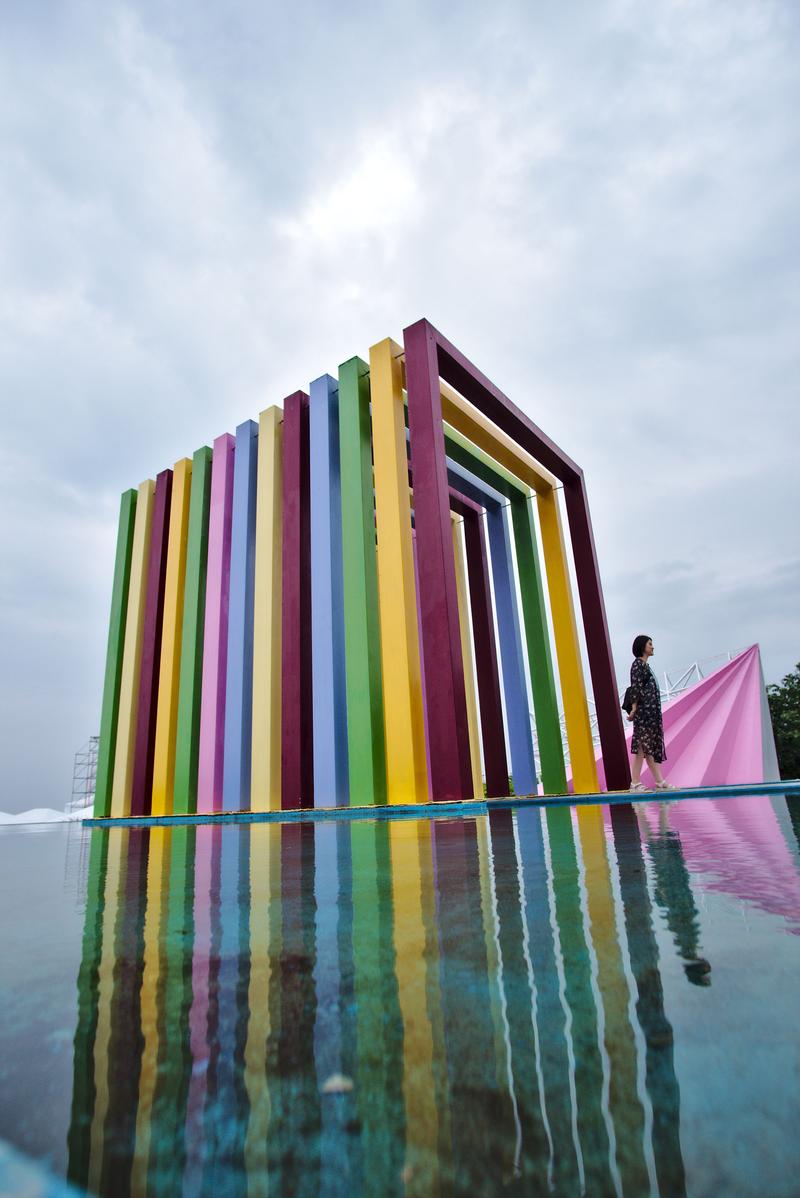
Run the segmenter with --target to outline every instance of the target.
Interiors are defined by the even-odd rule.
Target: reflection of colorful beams
[[[528,696],[522,650],[510,537],[502,497],[460,466],[449,464],[448,474],[451,484],[459,488],[468,497],[485,508],[490,549],[491,565],[500,647],[507,727],[515,795],[536,793],[537,784],[528,703]]]

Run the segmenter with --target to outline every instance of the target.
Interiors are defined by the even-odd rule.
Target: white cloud
[[[615,646],[625,654],[631,624],[645,623],[673,664],[760,638],[769,676],[781,676],[797,658],[787,615],[796,599],[798,305],[800,280],[796,219],[800,198],[798,20],[790,0],[692,0],[692,4],[625,0],[573,5],[433,6],[413,3],[384,13],[360,2],[335,10],[314,2],[283,14],[247,0],[233,7],[71,1],[42,13],[36,6],[6,6],[0,60],[7,81],[0,121],[0,270],[0,403],[2,410],[0,621],[9,642],[0,715],[7,783],[23,805],[61,806],[75,748],[96,730],[118,494],[218,434],[423,314],[431,318],[585,467]]]

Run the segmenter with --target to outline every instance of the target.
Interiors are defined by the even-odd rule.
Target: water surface
[[[796,813],[782,797],[509,811],[470,819],[133,829],[15,828],[0,833],[1,898],[0,1136],[84,1190],[101,1195],[424,1194],[796,1194],[800,1165],[797,1096],[799,1070],[800,888]]]

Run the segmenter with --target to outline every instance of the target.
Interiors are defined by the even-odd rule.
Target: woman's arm
[[[633,691],[633,701],[630,713],[628,715],[628,721],[633,720],[639,702],[642,696],[643,687],[645,680],[645,668],[642,662],[637,658],[632,663],[630,675],[630,684]]]

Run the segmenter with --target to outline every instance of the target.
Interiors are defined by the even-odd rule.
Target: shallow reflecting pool
[[[618,1194],[796,1194],[800,1172],[798,1123],[800,935],[800,872],[797,800],[754,798],[510,811],[464,820],[232,825],[143,829],[13,828],[0,833],[0,886],[4,914],[0,936],[0,1136],[82,1189],[101,1195]]]

